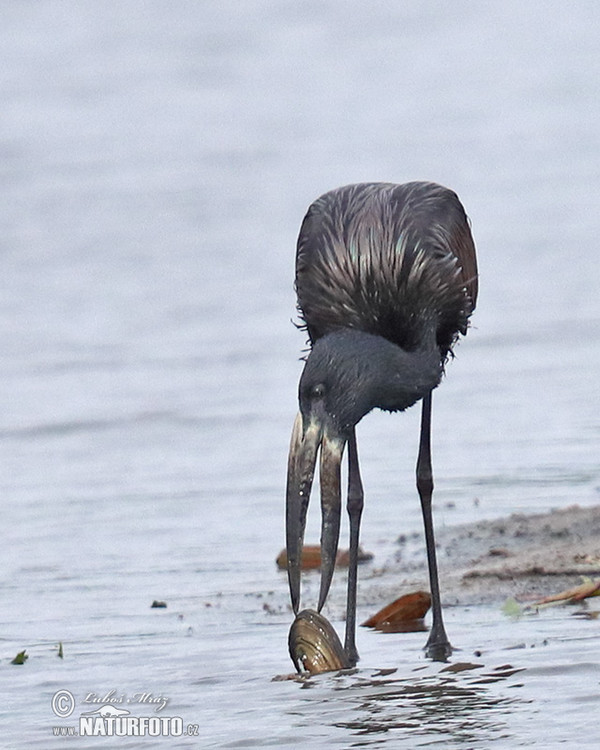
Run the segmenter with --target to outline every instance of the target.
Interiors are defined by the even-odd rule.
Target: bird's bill
[[[322,521],[321,530],[321,577],[318,612],[322,609],[328,594],[334,571],[339,539],[341,512],[341,463],[345,441],[337,436],[329,436],[325,430],[321,444],[320,470],[321,508]]]
[[[301,558],[308,505],[313,481],[316,458],[322,435],[322,428],[319,422],[313,420],[304,431],[302,415],[298,412],[293,427],[289,453],[286,498],[286,539],[288,576],[291,600],[294,613],[298,615],[300,595]]]
[[[293,612],[298,613],[300,601],[301,560],[307,512],[318,450],[321,449],[320,471],[322,524],[321,531],[321,585],[318,610],[322,608],[328,593],[335,566],[339,536],[341,509],[340,469],[345,441],[337,435],[331,435],[324,420],[315,415],[304,425],[302,415],[298,413],[293,428],[289,454],[286,499],[286,538],[288,575]]]

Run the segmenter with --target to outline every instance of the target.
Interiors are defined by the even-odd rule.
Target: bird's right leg
[[[348,484],[347,509],[349,517],[350,531],[349,566],[346,618],[345,644],[344,649],[351,666],[355,666],[359,658],[355,642],[358,551],[360,524],[364,501],[364,493],[360,474],[355,429],[353,428],[348,444]]]
[[[430,441],[432,393],[430,392],[423,399],[420,439],[417,466],[417,486],[421,502],[425,533],[432,602],[432,613],[433,619],[430,634],[425,648],[428,657],[436,661],[446,661],[452,650],[445,631],[442,616],[432,515],[432,502],[433,482]]]

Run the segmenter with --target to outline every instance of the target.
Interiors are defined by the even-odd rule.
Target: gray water
[[[559,610],[513,622],[488,607],[448,608],[447,625],[459,659],[479,666],[461,673],[444,672],[423,658],[424,633],[385,636],[359,632],[360,668],[354,675],[324,675],[303,684],[270,680],[291,670],[286,643],[290,619],[286,579],[273,564],[283,544],[283,488],[304,336],[294,328],[293,262],[296,233],[307,205],[327,188],[363,180],[433,179],[457,190],[472,220],[480,258],[480,305],[433,402],[437,527],[522,511],[531,512],[600,501],[599,343],[600,131],[600,12],[596,2],[342,2],[338,0],[119,2],[4,0],[0,28],[0,286],[0,435],[2,538],[0,553],[0,737],[4,747],[498,747],[598,746],[599,621],[580,621]],[[400,415],[371,414],[358,429],[367,499],[362,539],[380,565],[393,553],[396,536],[422,529],[413,479],[419,411]],[[195,738],[54,738],[52,727],[77,726],[78,717],[112,692],[134,715],[170,715],[199,726]],[[67,689],[77,701],[71,718],[58,718],[51,710],[52,696]],[[159,714],[139,694],[169,700]],[[24,648],[31,658],[21,667],[9,663]],[[167,601],[167,609],[150,609],[154,599]],[[315,515],[307,536],[318,539]]]

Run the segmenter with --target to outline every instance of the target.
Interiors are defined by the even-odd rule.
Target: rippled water
[[[41,2],[4,2],[0,35],[0,156],[2,287],[0,298],[0,446],[3,543],[0,552],[0,733],[9,747],[147,747],[153,739],[54,739],[52,726],[70,727],[92,701],[113,694],[137,716],[161,695],[170,701],[162,713],[198,726],[198,737],[160,740],[172,747],[512,747],[598,746],[598,621],[579,621],[559,611],[508,623],[491,607],[449,608],[447,628],[470,670],[446,673],[422,658],[423,634],[384,636],[360,632],[361,667],[356,674],[318,677],[305,684],[270,681],[292,669],[285,649],[290,617],[286,582],[273,563],[283,543],[283,484],[303,336],[294,329],[293,260],[296,233],[306,207],[318,194],[336,185],[363,180],[434,179],[457,190],[471,217],[480,255],[481,295],[473,326],[434,401],[437,525],[598,501],[600,316],[597,240],[600,228],[600,77],[596,3],[351,2]],[[399,534],[421,530],[413,476],[419,413],[370,415],[359,430],[367,498],[363,544],[383,563]],[[50,699],[59,690],[70,690],[78,703],[71,719],[54,716]],[[30,658],[22,667],[9,662],[25,648]],[[150,609],[153,600],[166,600],[167,609]]]

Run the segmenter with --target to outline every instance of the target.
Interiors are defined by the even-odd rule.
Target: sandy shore
[[[514,514],[510,517],[447,528],[437,533],[438,558],[443,603],[447,605],[484,603],[503,601],[509,596],[521,601],[531,600],[580,584],[583,576],[600,579],[600,506],[584,508],[572,506],[551,513],[535,515]],[[416,589],[428,589],[427,567],[423,539],[405,539],[399,546],[398,561],[377,569],[376,563],[361,567],[359,591],[362,604],[379,604]]]

